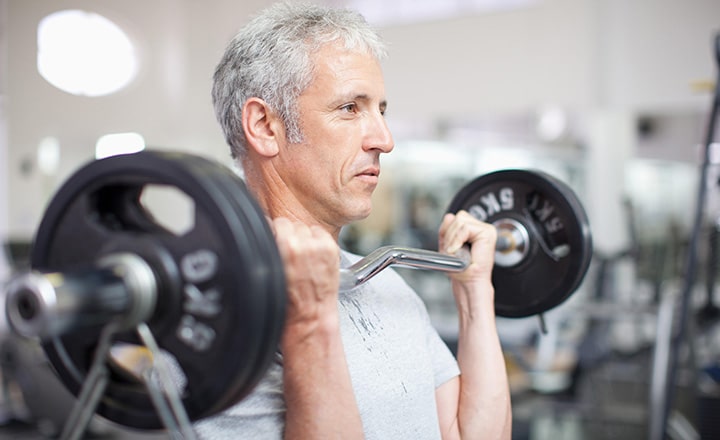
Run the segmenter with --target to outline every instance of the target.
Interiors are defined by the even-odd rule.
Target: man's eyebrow
[[[370,99],[369,95],[362,93],[357,95],[354,98],[354,100],[358,100],[369,101]],[[381,100],[379,104],[379,108],[383,111],[387,108],[387,100],[383,99],[384,100]]]
[[[338,105],[341,103],[349,101],[363,101],[367,102],[372,100],[369,95],[364,93],[360,93],[355,95],[349,94],[336,100],[333,106]],[[379,104],[380,111],[385,111],[387,107],[387,100],[382,99]]]
[[[361,94],[363,93],[355,95],[353,99],[356,100],[364,100],[366,101],[370,99],[368,95],[366,94]]]

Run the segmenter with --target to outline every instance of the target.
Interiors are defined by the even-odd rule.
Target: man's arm
[[[494,291],[491,281],[496,235],[495,227],[478,221],[464,211],[454,215],[446,215],[440,230],[440,248],[454,254],[464,243],[471,243],[472,263],[465,272],[453,275],[451,283],[459,314],[459,329],[457,358],[461,375],[437,388],[436,395],[441,431],[444,439],[511,439],[512,420],[509,386],[504,359],[496,327],[494,308]]]
[[[338,307],[339,263],[339,250],[333,238],[324,230],[294,223],[284,219],[274,219],[273,226],[284,264],[288,293],[286,325],[282,339],[284,395],[287,409],[286,414],[285,439],[312,439],[316,438],[343,439],[363,438],[362,424],[353,391],[340,333]]]

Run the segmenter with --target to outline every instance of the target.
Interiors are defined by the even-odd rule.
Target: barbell
[[[62,185],[48,206],[35,236],[31,256],[32,271],[14,278],[8,286],[5,311],[12,330],[20,334],[40,338],[49,361],[66,387],[79,398],[78,407],[84,406],[117,423],[138,429],[158,429],[179,426],[221,412],[246,396],[261,378],[275,355],[284,324],[285,284],[282,262],[265,215],[235,173],[223,165],[195,155],[163,151],[147,151],[94,161],[81,168]],[[573,191],[562,182],[540,171],[504,170],[480,176],[461,189],[449,205],[448,212],[465,210],[499,230],[493,273],[496,314],[508,317],[522,317],[541,313],[562,303],[578,288],[590,264],[592,243],[587,216]],[[385,245],[340,272],[340,291],[354,289],[390,265],[459,272],[468,265],[469,255],[447,255],[432,251]],[[194,205],[193,225],[183,232],[173,231],[157,221],[140,200],[145,187],[154,185],[167,186],[186,194]],[[159,379],[148,379],[146,363],[158,362]],[[80,408],[74,422],[81,426],[84,415],[89,409]],[[166,357],[176,374],[163,373]]]

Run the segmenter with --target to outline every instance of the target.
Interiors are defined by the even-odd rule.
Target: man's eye
[[[356,104],[352,103],[348,103],[340,107],[341,110],[345,112],[353,113],[356,112],[357,108]]]

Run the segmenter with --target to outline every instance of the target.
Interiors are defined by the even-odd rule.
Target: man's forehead
[[[358,85],[369,81],[375,86],[383,87],[383,73],[378,60],[370,54],[364,51],[347,49],[343,47],[337,48],[330,47],[326,50],[316,52],[312,58],[313,65],[311,82],[318,80],[329,83],[346,84],[352,89],[352,85]],[[370,90],[353,92],[370,96]]]

